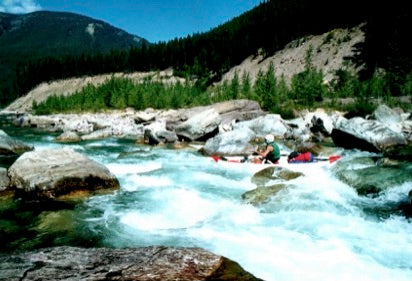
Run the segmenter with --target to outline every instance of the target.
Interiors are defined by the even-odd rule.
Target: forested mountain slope
[[[128,50],[132,47],[139,47],[144,43],[148,43],[145,39],[128,33],[109,24],[99,20],[77,14],[61,12],[50,12],[43,11],[20,15],[0,13],[0,101],[6,99],[8,94],[14,94],[12,87],[17,87],[17,85],[10,85],[10,81],[16,80],[16,67],[24,67],[31,62],[36,60],[50,57],[63,56],[102,54],[110,52],[112,50]],[[24,81],[14,81],[15,84],[19,84]]]

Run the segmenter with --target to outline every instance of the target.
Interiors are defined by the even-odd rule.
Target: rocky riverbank
[[[16,115],[15,124],[19,126],[39,128],[47,131],[62,132],[56,141],[65,142],[75,142],[113,137],[134,139],[138,142],[153,144],[201,141],[205,142],[204,151],[208,154],[233,155],[249,155],[255,148],[255,140],[267,134],[272,134],[278,139],[289,143],[292,150],[303,146],[308,150],[308,143],[328,142],[337,146],[350,149],[354,148],[374,152],[381,152],[391,157],[406,159],[410,159],[412,134],[412,114],[394,110],[384,105],[380,105],[372,115],[365,118],[360,117],[346,118],[342,112],[319,109],[312,111],[304,111],[296,113],[296,118],[291,120],[284,120],[280,115],[263,112],[257,102],[246,100],[235,100],[207,106],[176,110],[161,110],[147,109],[143,111],[137,111],[130,109],[121,112],[73,114],[60,114],[48,116],[37,116],[29,114],[23,114]]]
[[[24,253],[25,254],[0,255],[0,280],[8,281],[51,280],[86,280],[90,281],[105,280],[140,280],[153,281],[161,280],[165,281],[172,280],[188,281],[193,280],[219,280],[248,281],[261,280],[247,272],[235,262],[223,257],[198,248],[175,248],[155,246],[150,247],[131,249],[118,249],[96,248],[89,249],[70,247],[59,247],[43,249]]]

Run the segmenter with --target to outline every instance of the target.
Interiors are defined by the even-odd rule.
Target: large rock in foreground
[[[228,259],[197,248],[171,248],[158,246],[133,249],[114,249],[98,248],[87,249],[71,247],[63,247],[49,248],[16,255],[0,255],[0,280],[14,281],[23,280],[27,281],[34,280],[86,280],[90,281],[105,280],[139,280],[143,281],[158,280],[166,281],[171,280],[187,281],[192,280],[229,280],[245,281],[260,280],[244,270],[236,263]]]
[[[31,152],[27,152],[17,159],[15,163],[9,168],[10,186],[14,188],[24,196],[38,198],[53,199],[65,195],[69,195],[77,191],[92,191],[108,189],[119,189],[119,183],[115,176],[104,166],[71,149],[66,148],[62,149],[35,150]]]

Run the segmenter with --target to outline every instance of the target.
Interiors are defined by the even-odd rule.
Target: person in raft
[[[270,163],[274,164],[277,163],[280,158],[280,150],[278,146],[274,141],[274,136],[269,134],[265,136],[266,149],[262,150],[263,151],[258,151],[259,156],[255,162],[256,163]]]
[[[294,151],[290,153],[288,157],[288,163],[303,163],[312,162],[314,161],[313,154],[309,152],[300,153],[295,151]]]

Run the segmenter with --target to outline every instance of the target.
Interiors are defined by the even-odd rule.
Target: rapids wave
[[[266,204],[256,207],[243,203],[241,197],[243,193],[256,187],[250,181],[252,174],[246,169],[223,166],[201,155],[193,149],[175,150],[138,146],[130,142],[111,139],[71,146],[77,150],[106,165],[120,180],[121,189],[113,194],[95,196],[72,209],[72,228],[54,234],[54,244],[70,244],[73,240],[58,241],[61,235],[89,238],[93,246],[124,247],[134,247],[154,245],[201,247],[235,260],[248,271],[258,277],[268,281],[291,280],[412,280],[412,221],[398,211],[381,212],[382,208],[393,210],[393,206],[407,200],[407,192],[412,189],[411,181],[394,187],[375,197],[359,196],[353,188],[338,180],[327,167],[307,165],[308,175],[293,180],[294,187],[281,190]],[[34,145],[39,149],[59,145],[50,140],[50,136],[33,135],[26,135],[22,140]],[[345,157],[358,157],[362,152],[347,151]],[[42,231],[54,231],[49,228],[38,231],[38,236],[45,235]]]

